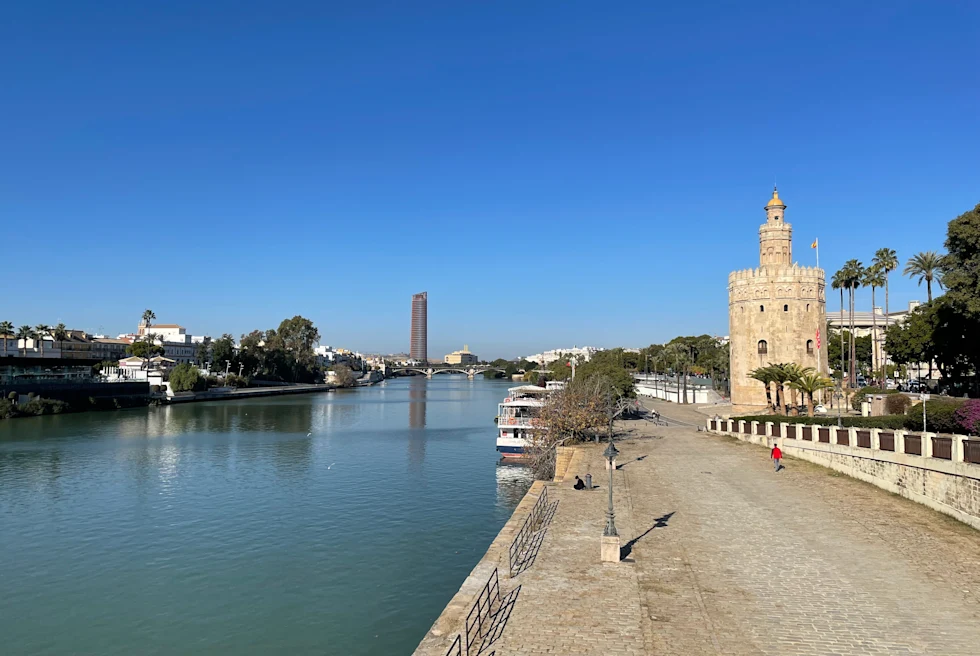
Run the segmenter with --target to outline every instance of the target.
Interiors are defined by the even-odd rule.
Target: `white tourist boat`
[[[538,423],[541,410],[548,395],[556,390],[564,387],[564,381],[549,381],[544,388],[533,385],[524,385],[508,389],[508,396],[498,406],[497,420],[498,430],[496,449],[504,458],[516,458],[523,457],[527,446],[534,437],[534,432],[544,430]]]

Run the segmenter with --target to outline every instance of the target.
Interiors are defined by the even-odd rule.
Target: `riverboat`
[[[533,385],[525,385],[508,389],[508,396],[498,406],[497,418],[498,432],[495,449],[505,458],[519,458],[526,456],[526,448],[533,439],[536,432],[544,430],[539,421],[540,414],[548,395],[565,386],[562,381],[549,381],[544,388]]]

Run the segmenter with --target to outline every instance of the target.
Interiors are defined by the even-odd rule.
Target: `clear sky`
[[[727,273],[758,264],[757,231],[775,179],[787,205],[799,264],[814,264],[810,241],[819,236],[821,264],[831,273],[850,257],[868,261],[879,246],[895,247],[902,262],[917,251],[942,248],[946,221],[980,203],[980,61],[976,45],[980,6],[972,2],[655,3],[651,2],[59,2],[7,4],[0,22],[0,260],[6,284],[0,299],[0,321],[55,324],[113,334],[133,330],[144,308],[197,334],[244,333],[299,313],[316,321],[325,343],[370,351],[408,350],[411,293],[428,290],[430,357],[468,345],[481,357],[509,357],[569,345],[640,346],[682,334],[727,334]],[[925,290],[893,273],[891,306],[925,296]],[[858,303],[870,307],[870,291],[862,291]]]

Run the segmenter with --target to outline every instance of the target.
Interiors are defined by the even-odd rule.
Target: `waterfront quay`
[[[415,656],[467,654],[467,620],[492,571],[497,570],[500,601],[486,613],[469,654],[521,655],[572,654],[579,656],[619,654],[945,654],[976,654],[980,633],[980,533],[940,513],[824,467],[784,457],[785,470],[775,473],[766,447],[696,430],[706,419],[693,408],[648,401],[673,421],[666,427],[635,421],[617,425],[621,436],[614,480],[615,520],[622,546],[620,563],[600,563],[600,542],[606,517],[608,475],[602,454],[605,444],[572,447],[559,464],[555,482],[536,483],[473,573],[416,650]],[[538,528],[539,541],[520,570],[511,577],[508,548],[544,490],[554,511]],[[599,490],[574,491],[574,475],[592,474]],[[459,652],[452,644],[459,634]]]

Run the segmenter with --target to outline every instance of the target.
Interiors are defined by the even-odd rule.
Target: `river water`
[[[531,482],[526,469],[498,464],[493,416],[510,383],[441,375],[428,381],[418,376],[351,391],[0,421],[0,651],[4,654],[292,654],[409,655],[513,511]]]

